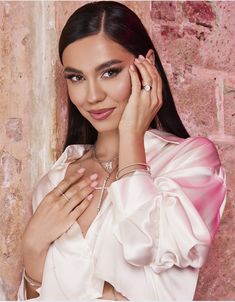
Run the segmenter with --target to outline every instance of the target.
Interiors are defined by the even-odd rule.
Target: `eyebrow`
[[[110,60],[99,65],[95,68],[95,71],[98,72],[115,64],[122,63],[123,61],[115,59],[111,60]],[[66,67],[64,70],[64,72],[68,72],[83,73],[81,70],[71,67]]]

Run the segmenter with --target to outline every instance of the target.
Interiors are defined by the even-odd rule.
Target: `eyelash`
[[[66,73],[65,78],[70,80],[71,82],[76,83],[77,83],[82,81],[82,76],[77,74],[67,74]],[[106,73],[110,73],[111,71],[112,75],[110,76],[104,78],[112,78],[116,76],[120,73],[122,69],[120,68],[111,68],[103,72],[102,76]],[[79,79],[75,80],[72,78],[76,78],[75,77]]]
[[[110,72],[114,74],[112,75],[108,78],[113,77],[117,76],[121,71],[121,68],[111,68],[109,69],[103,72],[105,73],[102,74],[108,73],[106,72]]]

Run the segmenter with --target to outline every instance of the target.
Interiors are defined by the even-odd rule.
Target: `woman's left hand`
[[[119,125],[119,131],[127,131],[132,133],[144,135],[145,131],[148,129],[151,122],[161,107],[162,105],[162,81],[155,66],[151,62],[150,60],[143,57],[144,56],[139,56],[139,58],[134,60],[135,65],[131,65],[129,69],[131,79],[132,91],[128,102],[122,115]],[[145,85],[149,85],[153,88],[149,91],[147,91],[142,87]],[[140,74],[141,79],[140,81],[137,71],[138,70]]]

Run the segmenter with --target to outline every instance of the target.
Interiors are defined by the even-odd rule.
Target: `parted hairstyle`
[[[141,53],[144,57],[149,49],[153,49],[155,57],[155,65],[159,73],[162,80],[163,92],[163,102],[162,106],[150,124],[150,128],[156,129],[160,128],[179,137],[185,138],[190,137],[182,122],[177,112],[166,75],[157,52],[144,26],[138,16],[130,9],[126,6],[116,1],[99,1],[97,2],[91,2],[77,9],[69,18],[62,31],[59,42],[59,53],[60,59],[63,65],[62,58],[63,52],[68,45],[80,39],[97,34],[102,30],[107,37],[119,44],[136,57]],[[69,108],[68,127],[64,148],[72,144],[94,144],[97,138],[97,131],[80,113],[69,97],[68,104]]]

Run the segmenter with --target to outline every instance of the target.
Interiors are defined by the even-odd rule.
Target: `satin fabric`
[[[50,246],[46,259],[43,275],[42,286],[38,291],[40,295],[36,300],[94,300],[102,297],[104,280],[110,283],[129,300],[135,301],[140,300],[148,301],[171,300],[192,300],[194,295],[200,267],[204,264],[212,240],[218,227],[226,198],[225,175],[215,147],[212,142],[203,137],[194,137],[186,139],[179,138],[167,133],[155,130],[150,130],[145,133],[145,147],[147,163],[151,166],[151,175],[138,171],[133,174],[112,183],[108,190],[108,194],[100,211],[91,225],[84,238],[79,225],[76,221],[69,230],[63,234]],[[46,194],[52,190],[63,178],[69,164],[83,155],[90,146],[78,145],[70,145],[64,152],[46,175],[42,178],[37,187],[33,199],[33,208],[34,212]],[[19,301],[26,299],[23,279],[18,294]]]

